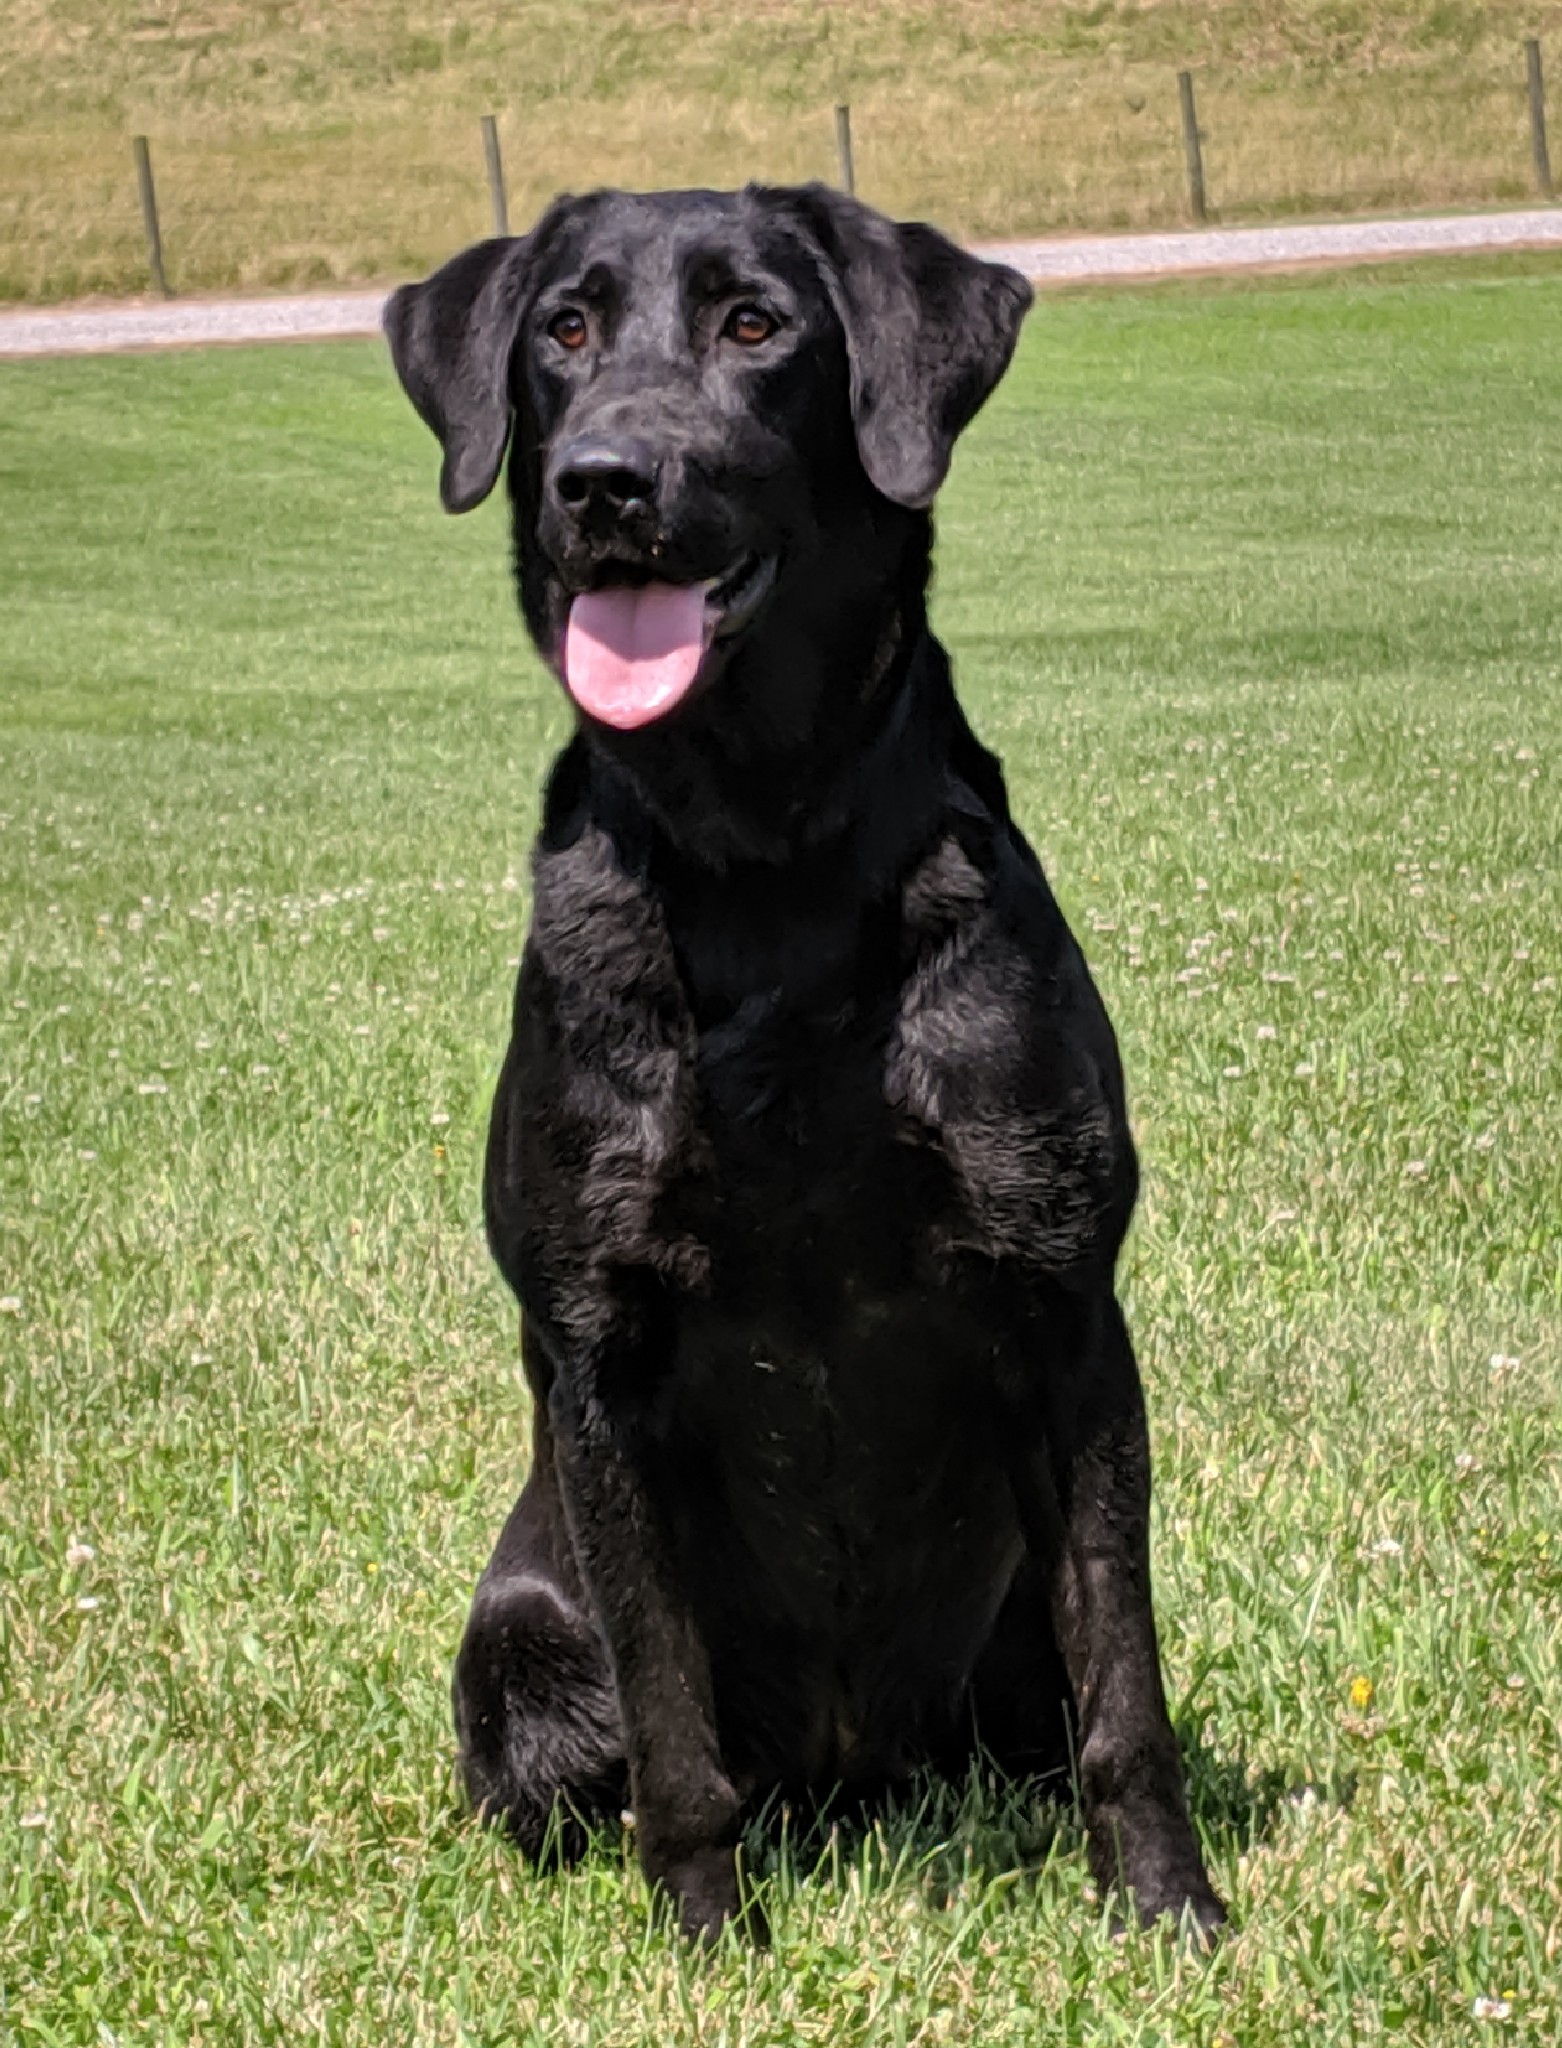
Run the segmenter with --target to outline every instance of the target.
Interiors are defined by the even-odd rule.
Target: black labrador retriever
[[[1140,1915],[1222,1919],[1191,1830],[1158,1662],[1147,1549],[1149,1470],[1142,1390],[1112,1277],[1137,1186],[1115,1038],[1081,954],[1009,809],[999,764],[971,734],[926,614],[933,500],[955,443],[1007,366],[1032,294],[1021,276],[821,187],[563,198],[522,238],[485,241],[391,298],[385,322],[400,379],[443,445],[442,502],[473,508],[507,463],[520,603],[530,634],[580,714],[547,783],[531,919],[487,1152],[485,1207],[492,1252],[523,1307],[525,1366],[535,1402],[533,1466],[476,1593],[454,1680],[455,1716],[469,1794],[535,1854],[632,1803],[642,1864],[696,1938],[745,1911],[734,1854],[745,1813],[764,1794],[879,1787],[983,1750],[1011,1773],[1076,1765],[1096,1878],[1128,1889]]]

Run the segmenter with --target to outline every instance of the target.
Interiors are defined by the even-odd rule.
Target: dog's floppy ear
[[[917,509],[929,505],[947,473],[955,441],[988,398],[1008,365],[1034,293],[1019,272],[975,258],[925,223],[898,224],[832,188],[817,184],[762,197],[790,200],[800,212],[823,260],[823,275],[844,327],[850,364],[852,412],[862,464],[875,487],[894,502]]]
[[[384,326],[396,371],[418,413],[439,438],[444,452],[439,491],[447,512],[468,512],[489,495],[499,472],[510,430],[509,363],[528,297],[539,231],[525,237],[489,239],[463,251],[422,282],[395,290],[384,311]]]

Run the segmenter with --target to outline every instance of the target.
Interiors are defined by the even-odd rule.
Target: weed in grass
[[[1237,1931],[1207,1962],[1152,1934],[1115,1939],[1088,1885],[1072,1813],[1038,1788],[923,1784],[877,1818],[770,1816],[747,1840],[777,1946],[690,1960],[652,1923],[624,1833],[567,1876],[537,1876],[462,1814],[452,1783],[445,1680],[468,1596],[526,1457],[513,1319],[480,1241],[479,1153],[525,915],[525,863],[539,773],[564,716],[512,618],[499,509],[442,520],[430,446],[367,345],[17,366],[0,371],[0,890],[0,1862],[0,2034],[23,2043],[200,2042],[1168,2043],[1553,2042],[1562,2028],[1562,1467],[1559,1463],[1562,720],[1555,351],[1562,269],[1539,262],[1247,289],[1066,296],[1038,309],[1012,378],[965,443],[941,509],[937,613],[978,727],[994,745],[1119,1022],[1147,1175],[1127,1278],[1156,1434],[1158,1605],[1196,1820]]]

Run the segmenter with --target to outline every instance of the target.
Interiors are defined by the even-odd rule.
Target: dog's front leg
[[[558,1468],[574,1547],[612,1660],[625,1738],[638,1851],[648,1879],[673,1901],[683,1933],[698,1941],[712,1941],[728,1919],[743,1914],[751,1934],[764,1938],[757,1908],[740,1899],[736,1863],[742,1804],[720,1757],[711,1692],[708,1655],[669,1559],[666,1535],[646,1481],[637,1417],[628,1403],[610,1404],[598,1390],[582,1398],[556,1382],[551,1405]]]
[[[1145,1413],[1137,1367],[1119,1306],[1109,1290],[1079,1298],[1061,1290],[1039,1324],[1048,1354],[1039,1372],[1033,1359],[1007,1388],[1016,1429],[1016,1488],[1031,1547],[1049,1566],[1053,1625],[1068,1673],[1077,1716],[1077,1771],[1093,1871],[1103,1888],[1119,1885],[1131,1895],[1141,1920],[1188,1914],[1202,1935],[1222,1924],[1226,1914],[1208,1880],[1187,1811],[1179,1754],[1165,1699],[1151,1598],[1149,1547],[1150,1462]]]

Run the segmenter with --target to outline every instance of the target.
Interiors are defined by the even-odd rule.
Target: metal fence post
[[[1555,196],[1547,143],[1544,86],[1540,41],[1532,38],[1525,42],[1532,147],[1537,185],[1540,195],[1548,199]]]
[[[1207,221],[1207,204],[1200,131],[1198,125],[1192,73],[1185,70],[1178,73],[1178,82],[1189,186],[1190,203],[1194,219],[1201,224]]]
[[[509,234],[506,194],[500,145],[495,117],[489,113],[481,116],[481,123],[495,236],[503,238]]]
[[[166,278],[155,191],[147,137],[138,135],[132,138],[140,201],[147,243],[149,267],[153,286],[164,297],[171,295]]]
[[[835,124],[841,189],[849,195],[855,195],[854,168],[849,104],[837,104],[835,108]]]

